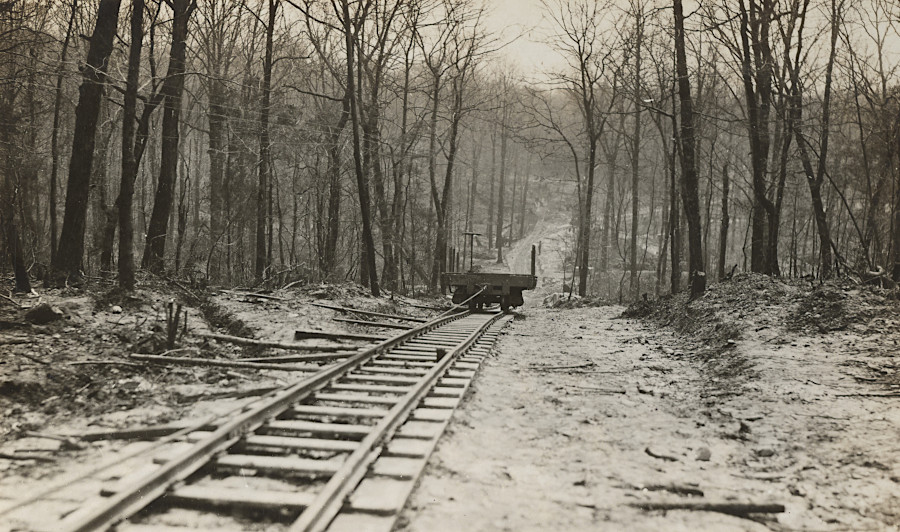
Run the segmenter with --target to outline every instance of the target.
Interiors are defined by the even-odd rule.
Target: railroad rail
[[[311,531],[390,530],[438,440],[500,330],[512,317],[508,315],[463,312],[431,320],[380,342],[240,408],[224,418],[207,420],[175,433],[150,446],[150,450],[70,484],[50,497],[25,501],[0,512],[14,529],[82,531],[111,529],[132,532],[168,530],[272,530]],[[96,492],[85,502],[83,493]]]

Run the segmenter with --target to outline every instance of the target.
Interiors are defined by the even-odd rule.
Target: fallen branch
[[[324,352],[339,351],[347,349],[345,345],[317,346],[274,342],[242,337],[211,333],[199,333],[197,336],[210,339],[232,343],[240,345],[247,345],[266,348],[272,348],[290,350],[297,350],[320,351]]]
[[[653,452],[649,447],[645,448],[645,453],[650,456],[655,458],[660,459],[667,461],[678,461],[678,459],[674,457],[660,454]]]
[[[0,345],[14,345],[29,344],[34,343],[34,339],[21,339],[18,338],[14,339],[0,340]]]
[[[31,456],[19,455],[4,453],[0,453],[0,459],[15,460],[33,460],[41,462],[55,462],[55,459],[49,457],[39,456]]]
[[[296,330],[294,335],[295,339],[308,339],[319,338],[345,340],[372,341],[381,341],[386,339],[386,337],[381,335],[351,334],[353,333],[330,333],[321,331],[303,330]]]
[[[785,506],[782,504],[768,503],[759,504],[753,503],[719,503],[696,501],[687,501],[657,502],[647,501],[645,502],[631,503],[630,506],[647,510],[683,510],[717,512],[740,517],[744,517],[749,514],[768,513],[780,513],[785,512]]]
[[[571,386],[578,389],[600,393],[615,394],[626,394],[628,390],[622,389],[614,389],[594,387],[580,386]]]
[[[176,365],[204,366],[215,367],[258,369],[278,370],[283,371],[301,371],[310,372],[322,369],[317,366],[288,366],[277,364],[269,364],[248,362],[230,361],[226,361],[181,357],[170,357],[154,355],[131,354],[130,358],[136,360],[167,365],[171,364]]]
[[[26,437],[48,439],[62,442],[61,448],[65,450],[79,450],[84,448],[84,446],[75,441],[71,438],[57,435],[31,431],[27,431],[22,434]]]
[[[312,303],[313,306],[339,311],[344,313],[349,312],[365,315],[387,318],[400,319],[408,321],[421,322],[423,323],[428,321],[427,319],[410,316],[406,316],[389,314],[363,310],[320,303]]]
[[[222,392],[214,393],[204,393],[185,396],[180,396],[176,402],[185,403],[201,400],[220,399],[236,399],[261,396],[281,388],[277,386],[264,387],[241,391]]]
[[[388,322],[377,322],[361,320],[338,318],[332,318],[335,320],[333,321],[355,324],[368,326],[408,330],[414,328],[413,326]]]
[[[310,354],[292,355],[278,356],[262,357],[242,359],[243,362],[266,363],[279,363],[296,362],[317,361],[341,359],[359,353],[355,351],[345,351],[343,352],[336,352],[324,354]]]
[[[281,290],[286,290],[293,287],[299,284],[306,282],[305,280],[301,279],[289,283],[281,288]]]
[[[835,397],[900,397],[900,392],[886,392],[882,393],[874,392],[869,393],[856,393],[836,394]]]
[[[150,440],[171,435],[183,430],[190,425],[182,423],[173,423],[175,424],[154,425],[129,429],[93,431],[67,436],[82,441],[89,442],[107,440]],[[201,425],[194,425],[192,430],[213,430],[217,427],[209,424],[210,420]]]
[[[40,364],[47,365],[50,363],[30,355],[22,353],[10,353],[19,356]]]
[[[119,365],[131,367],[142,367],[142,365],[130,362],[122,361],[111,361],[89,360],[82,361],[76,361],[66,363],[71,366],[90,365]]]
[[[589,363],[574,365],[550,366],[537,364],[533,364],[529,366],[531,369],[542,370],[555,370],[572,369],[585,368],[594,366],[594,362],[587,362]]]
[[[200,349],[194,346],[185,347],[167,350],[159,354],[159,356],[167,356],[176,353],[189,351],[199,353]]]
[[[10,302],[19,309],[23,308],[21,304],[20,304],[9,296],[4,295],[0,293],[0,297]]]
[[[231,290],[223,289],[219,292],[223,292],[236,295],[240,295],[250,297],[280,301],[285,301],[286,298],[264,294],[251,292],[242,292]]]
[[[704,492],[698,488],[693,486],[678,484],[662,485],[664,484],[652,484],[654,485],[638,486],[634,486],[634,489],[650,491],[666,491],[680,495],[702,497],[704,496]]]

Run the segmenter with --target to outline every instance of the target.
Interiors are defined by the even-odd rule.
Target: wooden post
[[[532,276],[536,276],[536,253],[537,249],[535,245],[532,245],[531,250],[531,274]]]

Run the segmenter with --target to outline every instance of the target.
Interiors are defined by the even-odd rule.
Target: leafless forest
[[[115,277],[122,288],[133,288],[140,271],[203,283],[282,286],[296,280],[358,280],[374,293],[437,290],[441,271],[463,267],[463,232],[480,232],[474,254],[502,261],[505,248],[553,214],[572,220],[565,256],[576,293],[629,300],[646,293],[703,292],[705,284],[739,271],[822,278],[848,274],[889,284],[900,278],[900,5],[890,0],[735,0],[708,2],[645,0],[545,0],[543,28],[499,28],[487,0],[0,0],[0,238],[19,292],[40,280],[47,286],[79,285],[86,277]],[[556,60],[539,72],[508,51],[515,40],[538,40],[556,51]]]

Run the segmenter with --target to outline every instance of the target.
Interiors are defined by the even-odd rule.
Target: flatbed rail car
[[[497,302],[503,311],[507,312],[512,307],[518,307],[524,304],[522,291],[534,289],[537,284],[537,278],[535,274],[535,250],[532,246],[531,269],[531,274],[520,274],[469,272],[446,272],[441,275],[442,286],[452,288],[453,293],[452,302],[457,305],[466,302],[470,310],[478,309]]]

